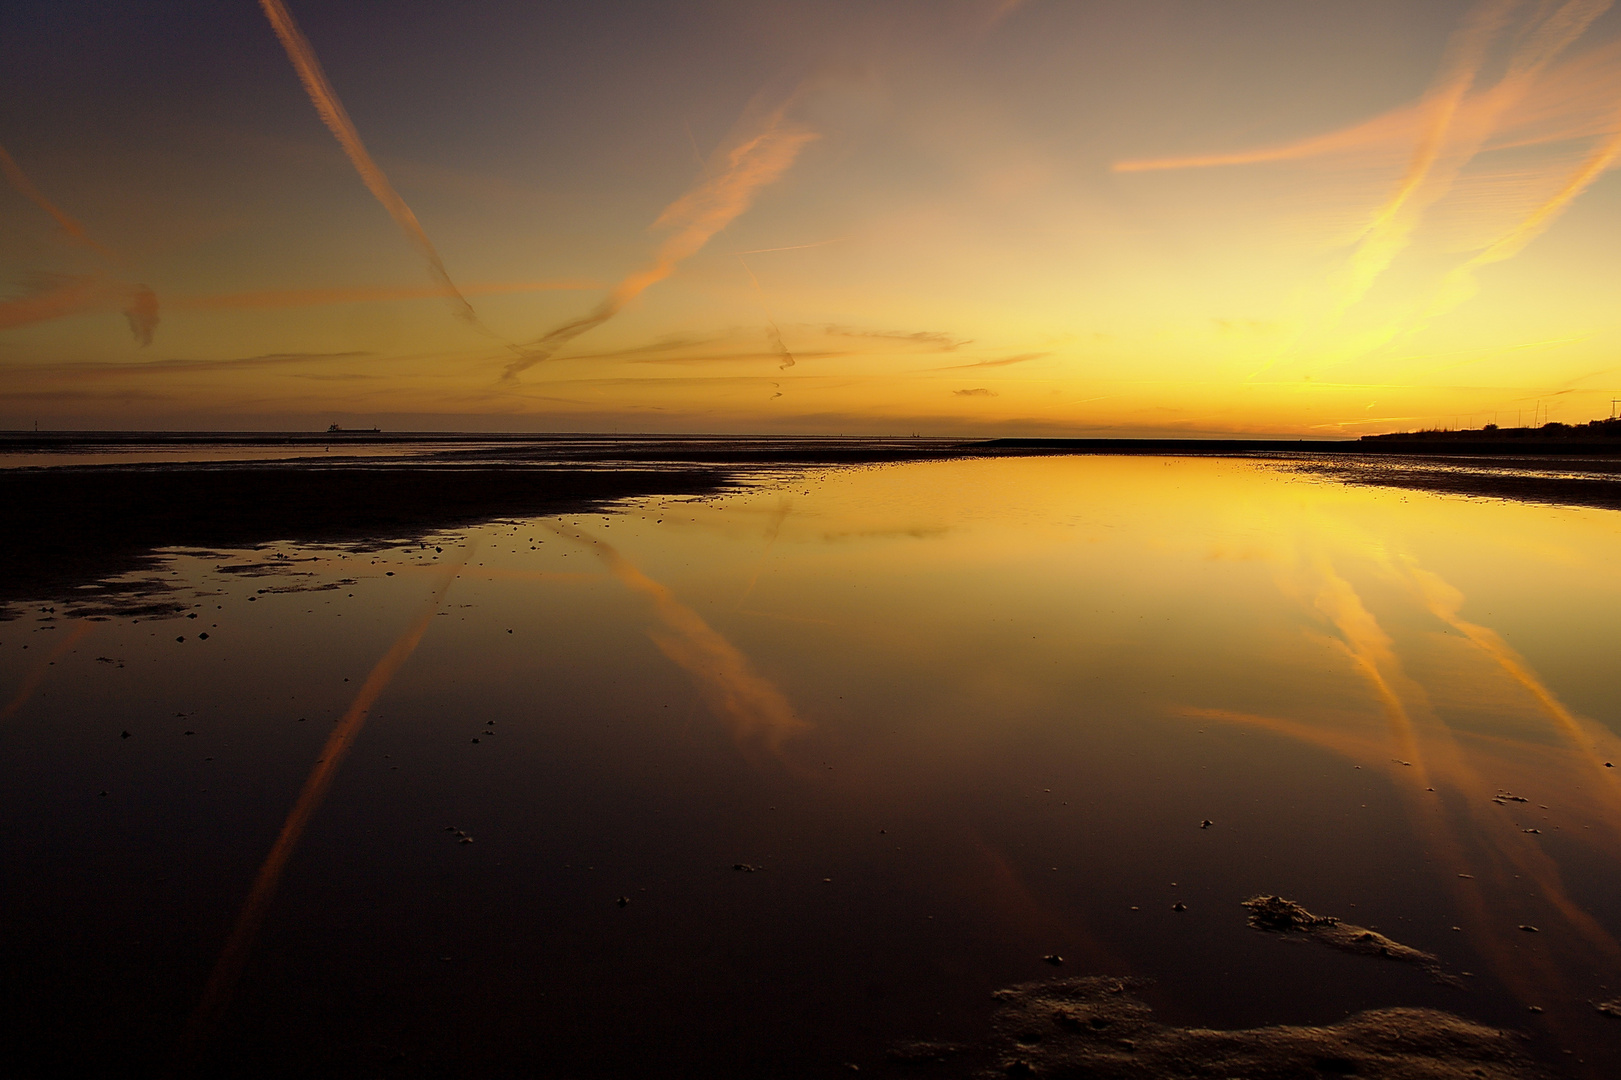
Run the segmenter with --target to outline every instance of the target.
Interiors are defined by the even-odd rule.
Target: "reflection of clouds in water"
[[[612,546],[578,530],[552,524],[551,529],[559,535],[588,545],[619,581],[651,602],[663,628],[650,631],[650,636],[662,652],[692,676],[712,711],[730,726],[738,741],[761,740],[769,749],[778,749],[786,738],[809,729],[810,725],[797,716],[779,688],[751,668],[748,658],[690,608],[680,602],[668,588],[646,576]]]
[[[1399,646],[1351,583],[1336,570],[1320,537],[1302,542],[1315,555],[1280,559],[1282,592],[1328,625],[1330,633],[1321,635],[1370,688],[1385,720],[1384,731],[1306,708],[1299,718],[1268,717],[1220,709],[1182,709],[1188,718],[1265,731],[1331,751],[1390,777],[1417,837],[1447,875],[1460,921],[1497,976],[1526,1002],[1579,1001],[1585,996],[1565,975],[1573,954],[1621,967],[1621,947],[1612,934],[1568,893],[1559,865],[1531,832],[1530,804],[1493,802],[1500,789],[1483,775],[1522,791],[1557,793],[1565,839],[1580,844],[1584,825],[1615,829],[1614,785],[1601,774],[1597,784],[1579,782],[1582,774],[1603,773],[1595,744],[1618,741],[1575,718],[1520,656],[1493,630],[1461,619],[1462,593],[1438,576],[1415,565],[1411,559],[1392,560],[1370,551],[1383,576],[1401,588],[1397,595],[1459,632],[1498,672],[1529,692],[1539,707],[1533,715],[1540,729],[1550,718],[1568,750],[1525,738],[1488,737],[1454,730],[1431,704],[1431,693],[1443,692],[1408,675]],[[1527,949],[1517,928],[1522,922],[1547,929],[1536,950]],[[1563,1022],[1551,1013],[1544,1019],[1557,1031]]]
[[[40,661],[36,670],[26,677],[13,698],[0,711],[0,720],[7,720],[19,710],[46,679],[49,667],[65,656],[94,628],[95,624],[88,621],[80,621],[74,627],[73,631],[62,640]]]
[[[427,605],[372,669],[359,692],[326,741],[256,878],[179,1043],[177,1055],[183,1065],[190,1066],[231,999],[288,863],[332,783],[341,764],[358,737],[373,706],[415,649],[438,613],[446,593],[460,573],[465,561],[439,568],[441,577]]]
[[[1596,768],[1602,769],[1604,757],[1598,752],[1603,745],[1609,748],[1608,758],[1612,760],[1621,749],[1621,740],[1609,732],[1584,723],[1572,713],[1542,681],[1523,658],[1496,632],[1487,627],[1462,619],[1460,613],[1464,600],[1463,594],[1437,575],[1411,564],[1409,571],[1414,587],[1433,614],[1457,630],[1533,696],[1574,748]],[[1617,795],[1613,785],[1607,785],[1606,790],[1612,799]]]

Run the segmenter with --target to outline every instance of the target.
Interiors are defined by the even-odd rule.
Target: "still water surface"
[[[996,988],[1060,974],[1146,975],[1163,1020],[1218,1027],[1333,1022],[1361,1008],[1423,1004],[1529,1034],[1534,1052],[1579,1076],[1617,1075],[1621,1025],[1592,1006],[1621,992],[1621,715],[1615,646],[1621,641],[1621,515],[1338,484],[1272,462],[1088,457],[935,462],[790,474],[715,498],[634,500],[611,513],[503,521],[393,544],[168,552],[154,577],[186,616],[75,618],[68,597],[46,597],[0,628],[0,878],[6,1042],[32,1072],[203,1070],[213,1075],[847,1075],[846,1063],[886,1075],[885,1050],[902,1039],[977,1039]],[[1436,955],[1456,987],[1417,967],[1255,932],[1239,901],[1272,892]]]

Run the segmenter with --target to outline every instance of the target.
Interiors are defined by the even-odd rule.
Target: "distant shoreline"
[[[915,460],[960,456],[1022,456],[1034,454],[1163,454],[1176,456],[1331,455],[1621,458],[1621,424],[1614,433],[1587,435],[1589,427],[1484,431],[1426,431],[1349,439],[1016,437],[982,438],[895,436],[423,432],[360,430],[304,432],[81,431],[0,431],[0,456],[126,450],[137,448],[216,448],[419,447],[425,450],[471,444],[487,447],[534,448],[553,460],[594,459],[688,461],[696,463],[838,463],[854,460]],[[1590,427],[1607,429],[1612,425],[1598,422]]]

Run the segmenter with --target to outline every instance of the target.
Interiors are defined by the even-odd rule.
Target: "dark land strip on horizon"
[[[1395,439],[1327,441],[1235,439],[962,439],[836,437],[544,435],[445,433],[0,433],[0,455],[30,455],[26,467],[0,467],[0,618],[17,617],[19,601],[59,601],[86,612],[152,606],[154,582],[129,581],[152,567],[161,548],[252,547],[272,542],[409,543],[438,531],[501,518],[601,511],[622,499],[653,496],[704,497],[808,468],[866,466],[949,459],[1072,455],[1222,457],[1275,461],[1282,467],[1323,481],[1621,510],[1621,439]],[[179,451],[222,451],[214,460],[117,463],[120,453]],[[232,462],[229,453],[250,448],[303,452],[309,455]],[[53,455],[103,455],[109,463],[49,465]]]

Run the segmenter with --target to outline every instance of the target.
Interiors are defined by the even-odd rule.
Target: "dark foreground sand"
[[[1397,1080],[1539,1080],[1551,1076],[1520,1051],[1521,1037],[1432,1009],[1398,1008],[1363,1011],[1329,1027],[1283,1026],[1236,1030],[1171,1027],[1155,1021],[1151,1008],[1131,993],[1140,980],[1086,977],[1059,981],[1026,984],[999,992],[990,1045],[976,1053],[969,1048],[920,1043],[898,1046],[891,1058],[937,1075],[974,1075],[982,1077],[1048,1077],[1060,1080],[1320,1080],[1325,1077],[1352,1076]],[[975,1067],[967,1062],[976,1056],[987,1063]]]

